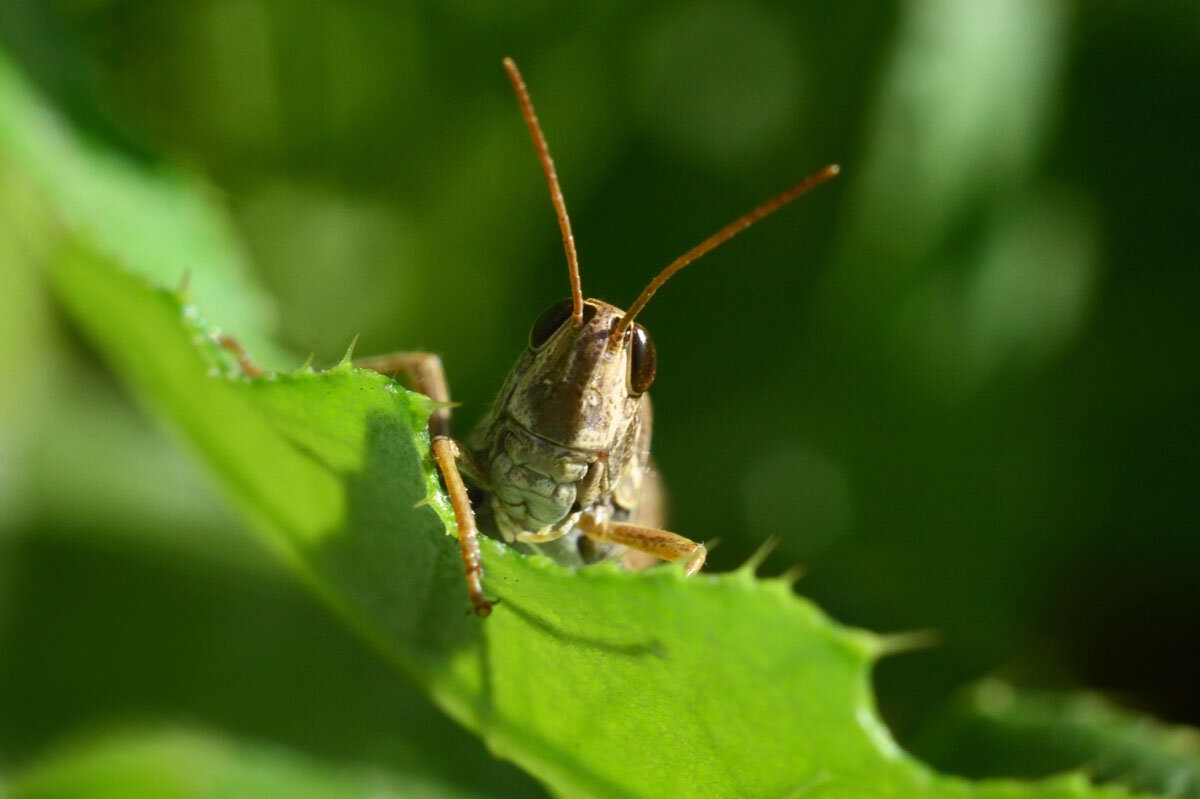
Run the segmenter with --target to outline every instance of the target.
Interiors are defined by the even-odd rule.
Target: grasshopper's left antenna
[[[583,299],[577,254],[566,206],[546,140],[541,129],[529,94],[520,72],[512,58],[506,57],[503,61],[503,65],[513,86],[525,120],[530,132],[549,187],[552,203],[556,212],[562,236],[570,278],[573,308],[571,319],[573,326],[581,325],[583,317]]]

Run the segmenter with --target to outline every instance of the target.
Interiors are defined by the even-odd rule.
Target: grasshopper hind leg
[[[634,554],[645,554],[661,560],[674,562],[683,561],[686,574],[690,576],[700,570],[707,558],[707,550],[704,545],[677,534],[659,528],[599,518],[594,514],[586,513],[578,521],[578,527],[589,540],[598,544],[614,544],[628,548]],[[636,566],[642,565],[635,559]]]
[[[641,481],[638,503],[627,519],[616,518],[620,521],[626,521],[644,527],[663,529],[666,523],[667,511],[667,498],[660,474],[655,467],[652,458],[648,455],[649,466],[644,469]],[[632,571],[644,570],[660,563],[660,559],[648,553],[635,549],[626,549],[621,560],[623,567]]]
[[[575,526],[577,533],[577,549],[584,565],[619,558],[623,568],[632,571],[643,570],[664,561],[685,560],[685,570],[688,575],[694,574],[705,562],[707,551],[704,545],[663,529],[667,507],[666,495],[658,472],[647,454],[649,465],[642,470],[637,486],[636,502],[625,508],[616,496],[612,508],[597,507],[582,516]]]

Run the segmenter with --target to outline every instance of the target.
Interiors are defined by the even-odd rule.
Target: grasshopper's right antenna
[[[512,58],[506,57],[503,61],[503,65],[513,86],[525,120],[530,132],[549,186],[552,203],[556,212],[562,236],[570,278],[573,308],[571,319],[573,326],[581,325],[583,317],[583,299],[577,255],[573,236],[564,200],[547,143],[541,129],[529,94],[520,72]]]
[[[838,164],[830,164],[735,220],[679,257],[655,276],[613,328],[609,341],[610,346],[615,347],[631,324],[634,318],[645,306],[660,287],[677,272],[716,247],[814,187],[836,176],[840,171]]]

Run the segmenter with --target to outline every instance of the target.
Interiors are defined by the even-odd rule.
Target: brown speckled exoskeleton
[[[684,562],[688,575],[700,569],[707,557],[704,545],[662,529],[660,482],[650,459],[651,407],[647,391],[656,374],[657,357],[650,335],[634,319],[658,288],[674,273],[744,228],[837,173],[837,166],[829,166],[735,221],[672,263],[649,284],[627,312],[602,301],[583,298],[572,233],[554,167],[523,81],[511,58],[504,61],[543,167],[562,233],[571,283],[571,297],[552,305],[533,323],[529,346],[517,361],[490,409],[463,446],[450,437],[449,392],[439,357],[428,353],[398,353],[356,361],[357,365],[389,374],[406,373],[417,390],[442,403],[430,419],[432,451],[450,497],[459,528],[459,541],[473,610],[486,617],[495,603],[484,596],[476,521],[462,477],[487,493],[479,515],[489,518],[503,539],[516,547],[546,554],[562,564],[582,565],[620,556],[635,569],[656,559]]]

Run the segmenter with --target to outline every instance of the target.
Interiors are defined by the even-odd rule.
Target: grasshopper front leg
[[[600,543],[618,544],[666,561],[685,561],[685,573],[689,576],[700,570],[706,559],[707,551],[705,546],[682,536],[662,529],[602,519],[591,513],[585,513],[579,519],[578,526],[587,538]]]
[[[460,462],[474,479],[481,477],[480,469],[468,452],[450,437],[450,411],[448,386],[441,360],[437,355],[421,352],[398,352],[354,361],[355,365],[391,376],[402,372],[408,376],[415,390],[440,403],[429,419],[432,454],[442,476],[458,526],[458,540],[473,612],[480,617],[489,616],[496,601],[485,598],[481,582],[483,572],[478,540],[479,535],[469,497],[459,469]]]
[[[460,448],[456,442],[444,435],[433,439],[431,446],[434,458],[442,474],[457,522],[460,552],[473,611],[477,616],[484,617],[489,616],[496,601],[485,598],[481,582],[483,571],[478,541],[479,535],[467,492],[457,465]]]

